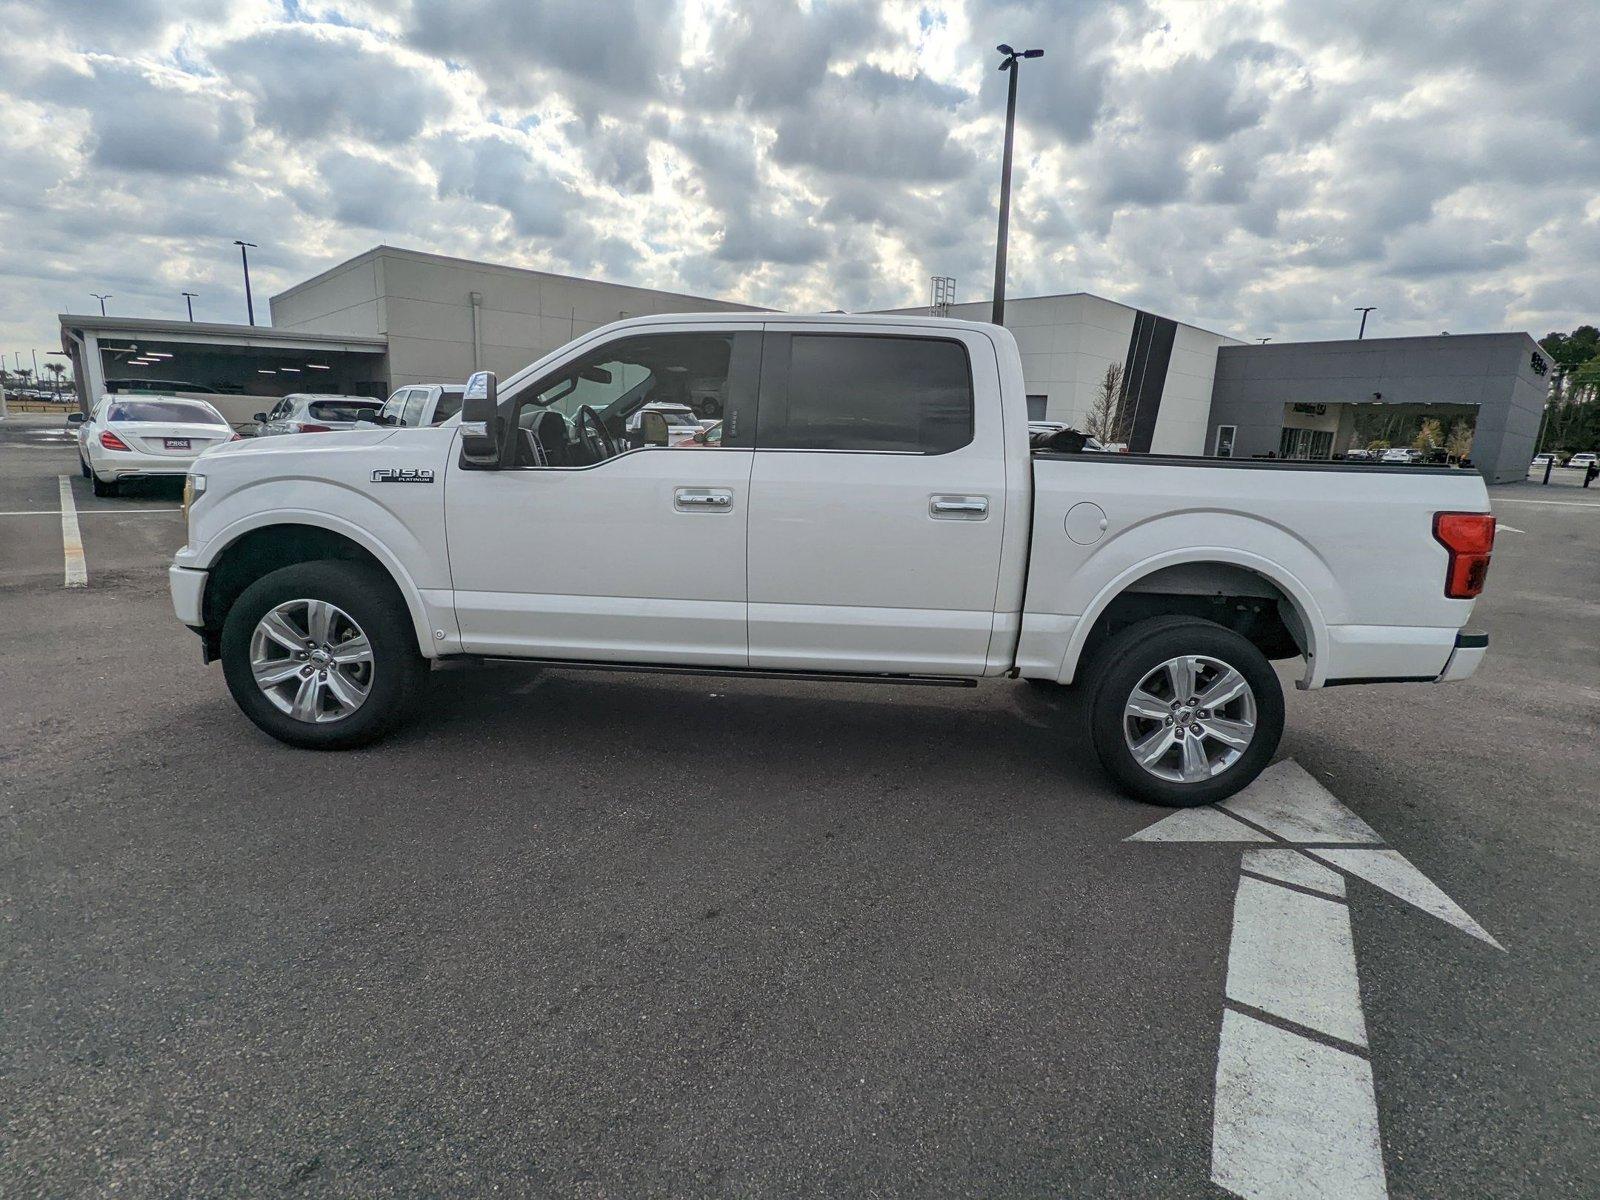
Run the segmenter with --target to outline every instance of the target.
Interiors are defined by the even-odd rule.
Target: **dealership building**
[[[1476,423],[1472,459],[1492,483],[1525,478],[1548,388],[1548,364],[1528,333],[1513,333],[1257,345],[1086,293],[1008,299],[1005,322],[1021,349],[1030,419],[1085,425],[1108,366],[1121,366],[1121,410],[1130,448],[1138,452],[1253,458],[1330,459],[1390,428],[1411,436],[1421,419],[1434,418],[1446,429],[1464,418]],[[142,378],[228,397],[274,399],[295,391],[382,396],[407,384],[460,382],[476,369],[506,376],[583,333],[622,318],[659,313],[764,311],[751,305],[378,246],[270,298],[271,325],[261,327],[61,314],[62,347],[72,359],[81,403]],[[985,302],[888,310],[986,321],[991,306]]]

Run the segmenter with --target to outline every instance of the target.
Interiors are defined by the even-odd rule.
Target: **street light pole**
[[[1360,329],[1358,333],[1358,340],[1363,340],[1365,327],[1367,320],[1367,316],[1370,312],[1375,310],[1377,306],[1361,306],[1353,309],[1353,311],[1357,311],[1362,314],[1361,318]]]
[[[248,263],[247,248],[257,248],[256,244],[241,240],[235,240],[234,244],[240,247],[242,261],[249,325],[254,326],[253,306]]]
[[[105,294],[91,293],[91,295],[98,299],[100,303],[101,316],[106,316],[106,309],[105,304],[108,299],[113,298],[112,294]]]
[[[185,291],[180,294],[186,299],[188,314],[188,319],[192,322],[194,321],[193,312],[192,300],[198,297],[199,294]]]
[[[1002,43],[997,49],[1005,56],[999,68],[1009,73],[1008,94],[999,209],[992,323],[1003,326],[1009,223],[1010,193],[1019,59],[1025,58],[1040,58],[1044,53],[1042,49],[1032,49],[1019,52]]]

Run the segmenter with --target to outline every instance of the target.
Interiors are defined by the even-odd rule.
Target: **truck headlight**
[[[187,527],[190,510],[194,500],[205,493],[207,481],[205,475],[190,473],[185,476],[182,505],[183,517]]]

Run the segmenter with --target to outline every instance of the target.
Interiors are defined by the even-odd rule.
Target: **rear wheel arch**
[[[356,539],[327,527],[298,522],[283,522],[255,527],[240,534],[216,556],[209,567],[202,612],[208,649],[219,650],[221,633],[228,611],[243,592],[257,580],[286,566],[313,561],[349,561],[372,567],[389,583],[411,617],[421,653],[432,656],[432,640],[427,634],[427,617],[414,590],[392,566]]]
[[[1316,680],[1319,660],[1324,656],[1328,637],[1322,611],[1303,584],[1287,572],[1253,554],[1210,550],[1195,554],[1174,553],[1140,564],[1104,586],[1077,624],[1064,659],[1061,679],[1070,682],[1099,646],[1121,629],[1153,617],[1170,615],[1208,620],[1243,635],[1269,658],[1303,657],[1307,666],[1300,686],[1311,686]]]

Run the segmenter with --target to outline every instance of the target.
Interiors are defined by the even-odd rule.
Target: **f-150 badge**
[[[404,468],[386,468],[372,470],[371,481],[375,483],[413,483],[432,484],[434,480],[434,472],[430,469]]]

